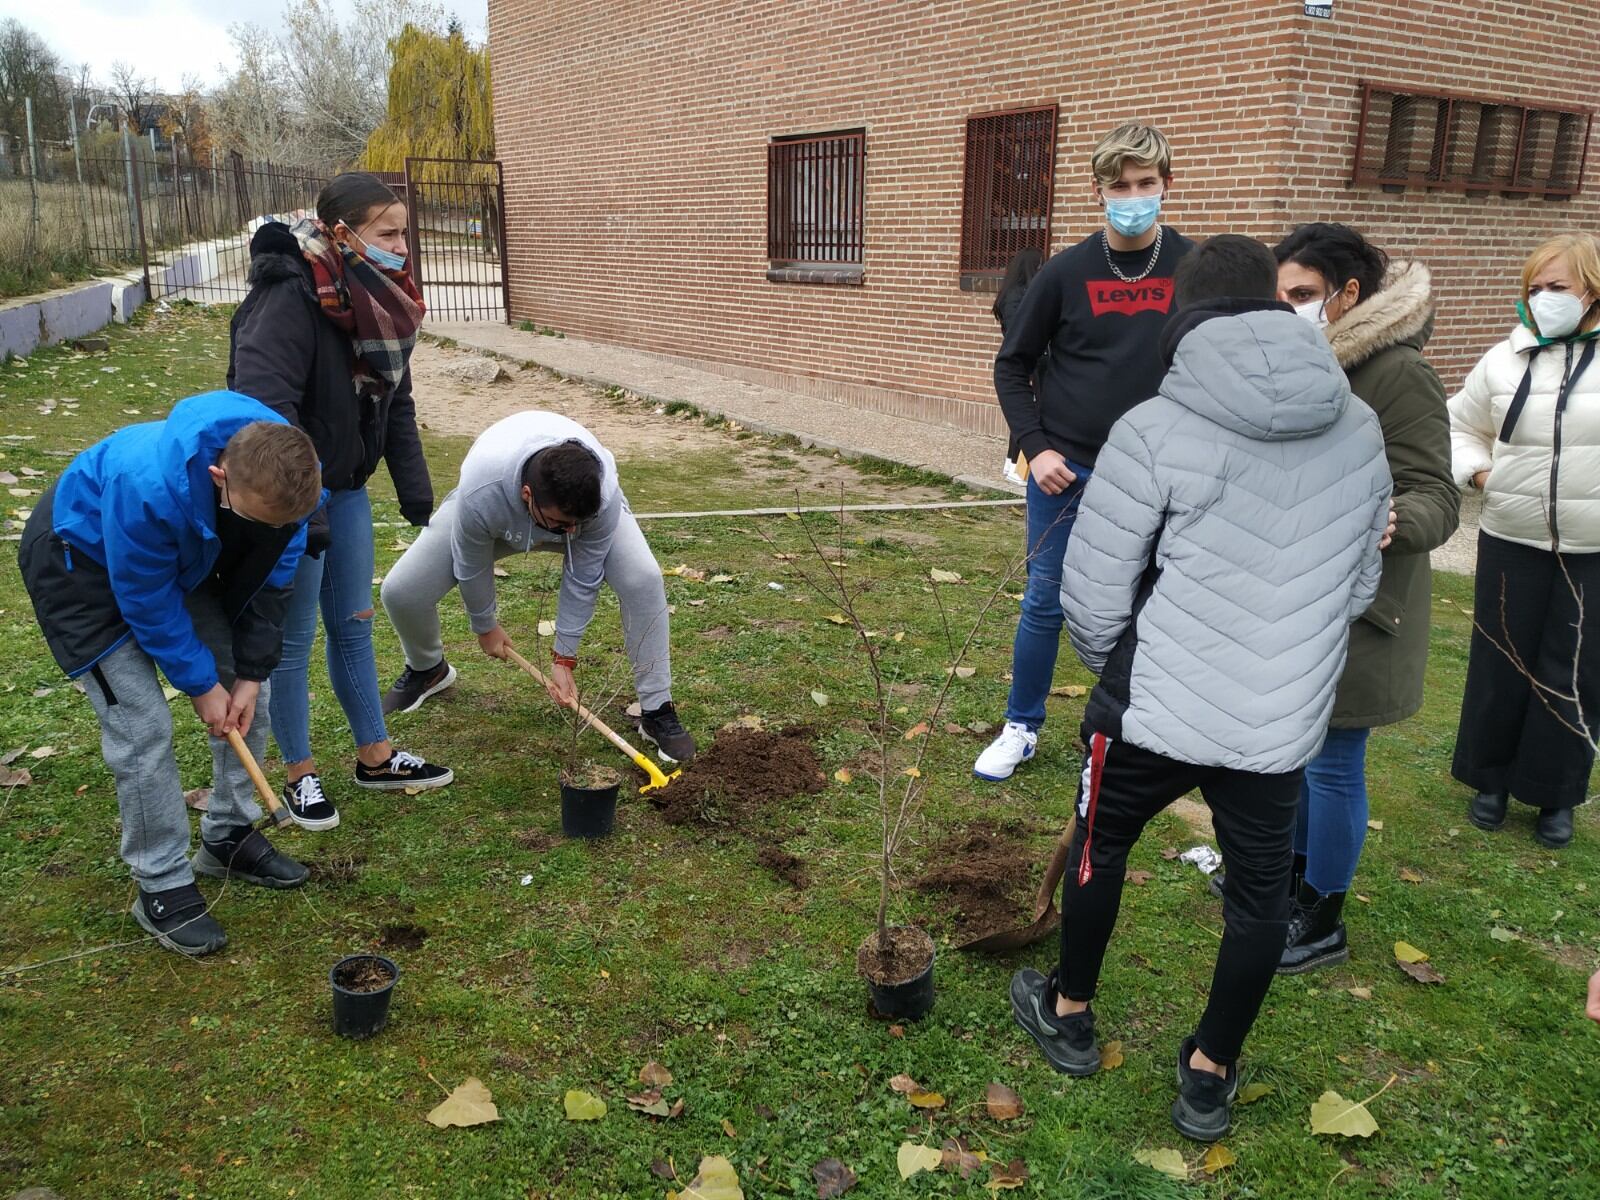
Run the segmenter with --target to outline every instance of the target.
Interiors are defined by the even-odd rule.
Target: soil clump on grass
[[[648,794],[647,798],[660,809],[667,823],[711,828],[737,828],[772,822],[766,811],[780,801],[821,792],[827,785],[812,743],[816,732],[809,726],[792,726],[777,732],[737,728],[721,730],[710,747],[697,754],[669,787]]]
[[[430,934],[426,928],[409,924],[394,924],[385,926],[381,931],[380,944],[386,948],[408,950],[421,949]]]
[[[1032,917],[1032,902],[1039,855],[1030,847],[1020,824],[980,821],[931,847],[928,866],[916,881],[918,891],[942,898],[937,910],[956,942],[963,942],[1028,923]]]
[[[804,890],[809,884],[809,877],[802,859],[775,842],[763,843],[756,855],[756,861],[780,880],[796,890]]]

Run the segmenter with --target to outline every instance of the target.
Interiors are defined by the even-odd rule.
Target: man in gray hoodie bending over
[[[1275,257],[1252,239],[1224,234],[1203,244],[1179,265],[1175,282],[1180,308],[1161,339],[1169,370],[1156,397],[1136,406],[1114,425],[1086,493],[1064,564],[1061,599],[1072,643],[1083,662],[1100,676],[1083,719],[1085,761],[1063,891],[1061,963],[1048,977],[1023,969],[1011,981],[1012,1013],[1059,1072],[1088,1076],[1100,1067],[1091,1002],[1120,902],[1127,854],[1150,818],[1195,787],[1209,806],[1227,866],[1223,932],[1206,1011],[1179,1051],[1173,1122],[1185,1136],[1211,1142],[1226,1134],[1239,1078],[1237,1060],[1278,964],[1289,914],[1292,841],[1304,765],[1319,751],[1346,654],[1350,624],[1375,598],[1392,491],[1379,422],[1353,394],[1322,333],[1276,300]]]
[[[381,599],[405,651],[406,668],[384,698],[384,714],[412,711],[454,683],[457,674],[444,657],[438,604],[456,586],[484,653],[504,659],[511,643],[496,617],[495,560],[534,549],[564,554],[548,690],[555,701],[568,706],[578,699],[575,679],[578,645],[593,615],[602,580],[610,585],[619,598],[624,638],[642,711],[638,729],[668,763],[689,760],[696,745],[679,720],[672,702],[668,612],[661,572],[620,489],[614,458],[585,427],[557,413],[530,411],[509,416],[482,432],[463,461],[459,483],[383,581]]]

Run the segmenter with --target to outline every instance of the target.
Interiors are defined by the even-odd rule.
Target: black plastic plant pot
[[[926,964],[915,974],[905,978],[880,979],[871,961],[875,956],[870,949],[873,939],[869,938],[858,951],[858,966],[868,986],[873,1009],[880,1017],[907,1020],[917,1020],[927,1015],[933,1008],[935,999],[934,968],[936,955],[933,943],[922,931],[912,929],[926,944]]]
[[[333,998],[333,1026],[335,1034],[355,1040],[369,1039],[387,1025],[392,994],[399,975],[399,967],[387,957],[369,954],[346,956],[333,966],[329,975]],[[382,973],[387,973],[388,983],[380,983],[377,976]]]
[[[592,839],[609,835],[614,829],[616,809],[620,782],[597,788],[583,788],[574,786],[563,780],[560,785],[561,803],[561,822],[563,834],[570,838]]]

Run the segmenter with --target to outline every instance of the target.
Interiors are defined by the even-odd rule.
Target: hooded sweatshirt
[[[1376,595],[1391,485],[1379,422],[1355,396],[1322,333],[1275,301],[1224,301],[1177,314],[1165,338],[1172,362],[1158,395],[1117,420],[1087,488],[1065,559],[1061,597],[1071,641],[1083,662],[1102,676],[1088,703],[1086,726],[1182,762],[1261,773],[1286,773],[1303,767],[1321,747],[1346,653],[1349,627]]]
[[[502,419],[480,435],[463,461],[459,485],[453,493],[454,517],[450,531],[453,568],[473,633],[482,635],[498,623],[493,569],[499,544],[524,551],[565,541],[564,565],[558,599],[554,648],[558,654],[574,655],[583,633],[592,618],[617,524],[625,504],[613,457],[584,426],[558,414],[531,410]],[[542,450],[570,441],[577,441],[592,453],[602,466],[601,509],[568,536],[538,527],[521,495],[524,468],[529,459]]]

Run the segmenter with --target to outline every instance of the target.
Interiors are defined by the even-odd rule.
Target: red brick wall
[[[579,336],[707,362],[748,378],[777,378],[822,396],[998,431],[989,372],[998,338],[986,295],[960,291],[958,265],[964,119],[974,113],[1057,101],[1060,108],[1052,243],[1060,248],[1098,227],[1088,188],[1087,152],[1101,132],[1128,118],[1158,123],[1175,142],[1177,178],[1165,219],[1192,235],[1231,230],[1275,239],[1296,219],[1343,216],[1430,260],[1453,310],[1465,299],[1482,309],[1532,238],[1530,221],[1564,225],[1580,213],[1595,227],[1592,198],[1573,204],[1401,196],[1345,188],[1359,75],[1461,87],[1469,48],[1452,30],[1481,29],[1486,46],[1570,47],[1573,64],[1472,68],[1472,79],[1529,87],[1540,80],[1569,100],[1577,96],[1580,54],[1594,79],[1595,49],[1547,28],[1550,9],[1575,19],[1578,4],[1527,6],[1517,18],[1479,24],[1444,2],[1412,8],[1339,0],[1335,22],[1311,22],[1289,0],[1238,0],[1182,6],[1163,1],[957,3],[952,0],[760,0],[735,4],[713,0],[489,0],[498,144],[506,169],[512,315]],[[765,150],[770,136],[867,128],[866,281],[863,287],[773,283],[765,279]],[[1442,321],[1447,381],[1508,322],[1486,312]],[[1430,38],[1450,44],[1436,75],[1405,65],[1404,52]],[[1400,24],[1417,27],[1415,39],[1388,36]]]
[[[1298,102],[1290,127],[1292,151],[1283,186],[1289,220],[1341,219],[1357,226],[1394,255],[1420,258],[1432,268],[1439,321],[1427,354],[1449,389],[1457,388],[1476,361],[1515,324],[1521,262],[1544,237],[1576,228],[1600,234],[1600,129],[1592,139],[1583,192],[1570,200],[1417,191],[1389,194],[1374,186],[1347,186],[1360,102],[1358,80],[1567,107],[1591,107],[1600,93],[1600,37],[1593,4],[1550,0],[1515,4],[1429,0],[1335,0],[1335,21],[1306,21],[1294,73]]]

